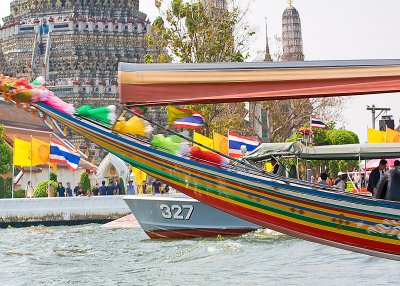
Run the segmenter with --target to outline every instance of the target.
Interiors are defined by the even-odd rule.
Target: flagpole
[[[387,131],[388,127],[386,125],[385,130],[385,143],[388,143],[388,132]]]
[[[14,143],[13,153],[13,157],[12,172],[12,200],[14,197],[14,170],[15,154],[15,136],[14,134],[14,138],[13,145]]]
[[[228,141],[227,139],[228,143],[227,150],[227,154],[229,157],[229,138],[230,130],[228,127],[227,133],[227,137]]]
[[[51,192],[50,187],[50,183],[51,185],[50,179],[51,167],[50,163],[50,159],[49,157],[48,164],[48,195],[49,199],[51,197],[50,190]],[[51,143],[52,135],[50,132],[50,142],[48,143]],[[50,153],[50,148],[49,151]]]
[[[30,167],[30,183],[31,187],[33,185],[32,180],[32,150],[33,152],[32,147],[32,134],[31,137],[31,147],[30,158],[31,162]]]

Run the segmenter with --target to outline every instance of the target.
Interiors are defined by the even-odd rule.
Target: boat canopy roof
[[[255,149],[245,156],[245,159],[252,161],[259,161],[271,159],[273,157],[288,157],[299,156],[305,147],[302,143],[298,142],[287,142],[283,143],[262,143]]]
[[[245,156],[245,159],[252,161],[258,161],[267,160],[273,157],[285,156],[288,157],[296,157],[309,160],[350,160],[384,158],[400,158],[400,143],[372,144],[351,144],[337,145],[315,146],[309,146],[307,147],[299,142],[291,142],[289,143],[263,143],[249,154]]]
[[[385,144],[354,144],[336,145],[332,145],[309,147],[303,150],[303,152],[298,157],[311,160],[344,160],[386,158],[396,158],[400,157],[400,143],[387,143]]]
[[[127,105],[147,105],[188,104],[234,102],[320,97],[396,92],[400,91],[400,60],[385,60],[319,61],[260,63],[256,62],[232,63],[182,64],[139,64],[119,63],[119,78],[120,102]]]

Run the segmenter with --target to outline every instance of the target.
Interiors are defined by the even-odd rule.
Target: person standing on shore
[[[74,189],[74,192],[75,196],[78,196],[78,192],[80,188],[80,184],[79,181]]]
[[[146,194],[147,192],[147,184],[146,180],[144,180],[141,186],[142,190],[142,194]]]
[[[137,194],[137,189],[136,184],[133,184],[133,180],[129,180],[128,185],[127,183],[126,190],[128,195],[132,195]]]
[[[25,197],[28,198],[32,198],[33,196],[34,189],[32,185],[31,186],[31,181],[28,181],[25,191]]]
[[[102,187],[101,185],[99,189],[100,193],[100,196],[104,196],[107,195],[107,189],[106,185],[105,187],[106,183],[103,179],[102,183]]]
[[[114,191],[114,195],[121,195],[122,193],[122,189],[116,178],[113,179],[113,184],[115,188]]]
[[[95,186],[92,190],[93,197],[94,196],[98,196],[100,191],[99,187],[99,183],[97,181]]]
[[[156,178],[152,184],[152,193],[155,194],[160,194],[161,182],[157,179]]]
[[[62,184],[62,182],[60,182],[59,181],[58,186],[56,190],[57,190],[58,197],[65,197],[65,189]]]
[[[107,195],[114,195],[115,187],[115,186],[112,179],[109,180],[109,185],[107,187]]]
[[[71,186],[70,187],[70,182],[67,182],[66,192],[66,196],[68,197],[72,197],[73,196],[73,192]]]

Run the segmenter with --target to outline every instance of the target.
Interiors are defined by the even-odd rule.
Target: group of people
[[[168,184],[162,184],[160,180],[159,179],[155,179],[152,183],[152,194],[168,194],[170,192],[170,188]]]
[[[173,189],[167,184],[162,182],[158,179],[148,176],[146,180],[142,182],[141,186],[141,193],[144,194],[169,194]]]
[[[58,183],[56,190],[57,197],[89,196],[123,195],[123,192],[121,186],[118,181],[114,178],[109,180],[108,186],[104,180],[101,182],[101,186],[97,181],[93,188],[85,191],[79,183],[72,189],[70,182],[67,182],[65,187],[62,182]],[[158,179],[153,178],[149,177],[149,181],[144,181],[141,186],[143,195],[144,194],[148,193],[148,186],[151,186],[151,194],[166,194],[170,193],[170,185],[163,183]],[[126,194],[131,195],[138,194],[138,187],[134,181],[130,179],[126,186]],[[34,188],[29,180],[25,190],[25,198],[32,198]]]
[[[151,193],[154,194],[168,194],[170,191],[170,186],[167,184],[163,184],[159,179],[149,178],[149,180],[151,187]],[[129,180],[126,189],[127,194],[130,195],[138,194],[139,190],[138,186],[136,184],[133,180]],[[147,181],[143,181],[142,185],[140,186],[143,194],[144,194],[148,193],[147,186],[148,188],[148,183]]]
[[[376,194],[379,182],[382,180],[387,169],[387,162],[385,159],[381,159],[377,167],[372,170],[367,178],[364,173],[358,172],[356,168],[352,173],[352,180],[356,188],[366,188],[372,195]],[[346,189],[347,183],[349,179],[349,174],[340,172],[338,174],[338,178],[334,181],[332,177],[329,177],[327,173],[320,173],[320,180],[318,184],[326,186],[333,186],[343,191]],[[395,169],[400,170],[400,161],[395,159],[393,167]]]
[[[71,187],[71,183],[69,182],[68,181],[66,187],[64,187],[62,182],[59,182],[57,188],[56,187],[56,192],[58,197],[64,197],[83,196],[88,196],[92,195],[91,191],[89,190],[84,190],[80,184],[81,183],[77,183],[73,190]]]
[[[120,185],[115,178],[110,180],[108,185],[106,185],[106,181],[102,181],[101,187],[97,181],[96,184],[91,190],[84,190],[78,182],[76,187],[72,190],[70,183],[71,182],[67,182],[67,186],[64,187],[62,182],[59,182],[57,188],[56,187],[57,196],[60,197],[86,196],[93,196],[118,195],[122,194],[122,189]]]

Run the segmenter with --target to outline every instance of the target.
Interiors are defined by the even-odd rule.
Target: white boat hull
[[[226,236],[239,235],[261,228],[260,226],[246,221],[209,206],[183,194],[178,194],[174,195],[143,195],[127,196],[123,198],[143,229],[150,238],[183,238],[206,237],[214,237],[220,235]]]

